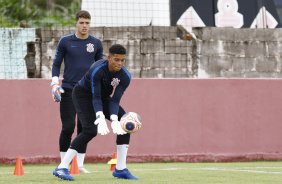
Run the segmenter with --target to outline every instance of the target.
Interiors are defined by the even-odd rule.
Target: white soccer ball
[[[125,114],[124,114],[121,119],[120,121],[122,129],[127,132],[130,133],[134,133],[136,132],[141,128],[142,124],[140,116],[137,113],[133,112],[129,112]]]

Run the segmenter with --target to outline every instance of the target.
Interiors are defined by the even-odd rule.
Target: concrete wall
[[[35,54],[35,50],[33,50],[31,46],[35,43],[36,39],[35,30],[34,28],[29,28],[25,29],[21,28],[0,28],[0,79],[20,79],[18,78],[24,79],[28,78],[29,71],[32,70],[32,73],[36,73],[35,70],[35,65],[40,66],[40,63],[37,63],[34,58],[36,58],[31,53]],[[36,53],[39,54],[39,52]]]
[[[183,40],[178,38],[179,29],[175,27],[147,26],[139,27],[92,27],[89,33],[102,40],[104,48],[104,59],[108,54],[108,49],[112,44],[119,43],[124,45],[128,50],[126,66],[134,78],[281,78],[282,63],[281,62],[281,49],[282,29],[253,29],[241,28],[243,29],[209,27],[197,28],[192,29],[196,37],[190,40]],[[51,70],[58,42],[61,37],[75,32],[75,28],[52,28],[30,29],[5,29],[0,29],[3,36],[1,39],[4,44],[0,49],[0,67],[1,71],[0,78],[12,79],[23,78],[51,78]],[[60,68],[62,77],[64,66]],[[30,34],[17,34],[21,32],[27,32]]]
[[[177,27],[144,26],[142,27],[94,27],[90,29],[90,33],[102,41],[104,49],[104,60],[107,56],[109,47],[114,44],[117,43],[124,45],[127,49],[126,67],[134,78],[190,78],[196,75],[196,69],[193,64],[192,53],[194,41],[184,40],[180,40],[177,36]],[[41,78],[51,78],[51,70],[58,42],[62,36],[74,33],[76,29],[41,28],[43,29],[37,29],[37,35],[41,42]],[[63,66],[61,72],[61,75],[63,72]]]
[[[281,112],[282,106],[282,80],[278,79],[133,79],[121,102],[126,111],[136,112],[142,117],[143,125],[139,132],[133,134],[128,154],[128,161],[140,162],[165,160],[197,162],[202,161],[241,161],[264,160],[275,160],[282,159],[281,133],[282,125],[282,116]],[[61,127],[59,115],[59,104],[54,102],[51,97],[50,80],[42,79],[31,79],[27,80],[0,80],[0,86],[5,90],[0,90],[0,98],[1,102],[0,111],[1,122],[0,137],[0,163],[15,163],[17,156],[21,156],[24,163],[46,163],[59,162],[59,150],[58,139]],[[86,162],[107,162],[116,150],[115,135],[111,134],[104,136],[99,135],[89,143],[87,152]]]
[[[282,48],[282,28],[274,29],[248,29],[244,28],[240,29],[228,28],[218,28],[206,27],[204,28],[198,28],[192,29],[197,36],[196,44],[197,50],[197,61],[195,61],[198,65],[198,78],[213,78],[217,77],[228,78],[282,78],[282,62],[281,58]]]

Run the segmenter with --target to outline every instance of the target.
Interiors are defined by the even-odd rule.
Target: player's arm
[[[99,72],[99,71],[100,70],[96,71],[94,75],[92,77],[91,83],[92,99],[93,107],[95,111],[96,112],[103,111],[103,106],[101,98],[101,82],[102,76]]]
[[[92,89],[94,91],[93,96],[93,106],[96,113],[96,120],[93,124],[98,125],[98,133],[102,134],[100,135],[105,135],[110,132],[109,131],[109,130],[106,123],[105,117],[103,113],[103,107],[101,97],[101,87],[100,78],[96,77],[98,78],[92,81],[94,81]],[[118,122],[118,117],[116,114],[112,114],[110,117],[112,123],[111,124],[112,130],[113,128],[113,133],[120,135],[126,134],[127,133],[123,130],[122,129],[119,120]]]
[[[121,81],[119,85],[117,86],[113,95],[110,101],[109,106],[109,111],[111,115],[113,114],[117,115],[119,110],[119,104],[122,97],[125,91],[129,85],[130,81],[130,78],[126,77],[122,77],[124,78],[119,81]]]
[[[98,126],[97,128],[99,133],[102,135],[105,135],[109,133],[109,129],[108,129],[107,125],[103,111],[103,106],[101,98],[101,83],[102,75],[100,75],[99,70],[97,71],[96,72],[94,68],[93,75],[91,80],[91,84],[92,98],[93,107],[96,113],[96,119],[94,123],[94,124]]]
[[[116,88],[113,96],[110,101],[109,106],[109,110],[111,115],[110,118],[112,123],[111,124],[112,130],[113,128],[113,133],[120,135],[126,134],[126,132],[122,129],[119,121],[118,120],[118,114],[117,116],[119,109],[119,105],[121,98],[123,95],[126,89],[129,85],[130,81],[130,79],[128,80],[120,80],[122,81]]]
[[[52,67],[52,80],[51,84],[52,88],[52,97],[55,102],[60,102],[61,100],[61,93],[64,93],[64,91],[59,84],[59,78],[61,65],[65,54],[65,44],[63,39],[61,38],[58,44],[56,52],[54,61]]]
[[[60,70],[63,59],[65,56],[65,40],[62,38],[61,38],[58,44],[54,60],[52,67],[52,77],[57,76],[58,78],[60,74]]]
[[[101,41],[99,39],[99,44],[97,52],[95,56],[95,61],[97,61],[101,59],[103,59],[103,46]]]

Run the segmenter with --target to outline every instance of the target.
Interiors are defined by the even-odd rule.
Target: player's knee
[[[129,144],[130,140],[130,135],[128,132],[127,134],[121,135],[117,135],[116,144],[119,145],[125,144]]]
[[[87,129],[83,129],[83,133],[87,136],[88,139],[91,139],[95,137],[96,135],[97,137],[97,127],[96,129],[93,125],[93,127],[88,127]]]
[[[62,131],[64,134],[72,135],[74,132],[75,126],[67,125],[69,126],[63,126]]]
[[[92,132],[88,131],[89,132],[84,132],[84,137],[83,135],[84,142],[88,143],[90,141],[97,135],[97,131]]]
[[[96,137],[97,133],[97,131],[92,131],[94,132],[88,132],[87,134],[93,138]]]

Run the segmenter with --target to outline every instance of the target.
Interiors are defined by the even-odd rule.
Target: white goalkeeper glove
[[[96,119],[94,123],[96,125],[98,125],[97,130],[98,128],[98,133],[102,134],[100,135],[105,135],[109,133],[109,129],[108,129],[104,114],[103,113],[102,111],[98,111],[96,114]]]
[[[52,80],[51,84],[52,88],[52,97],[55,102],[60,102],[61,100],[61,93],[64,93],[64,91],[59,84],[59,82],[58,77],[53,77]]]
[[[127,133],[127,132],[124,131],[121,126],[120,122],[118,120],[118,116],[116,115],[111,115],[110,118],[112,123],[111,124],[111,125],[113,132],[114,133],[118,135],[123,135]]]

